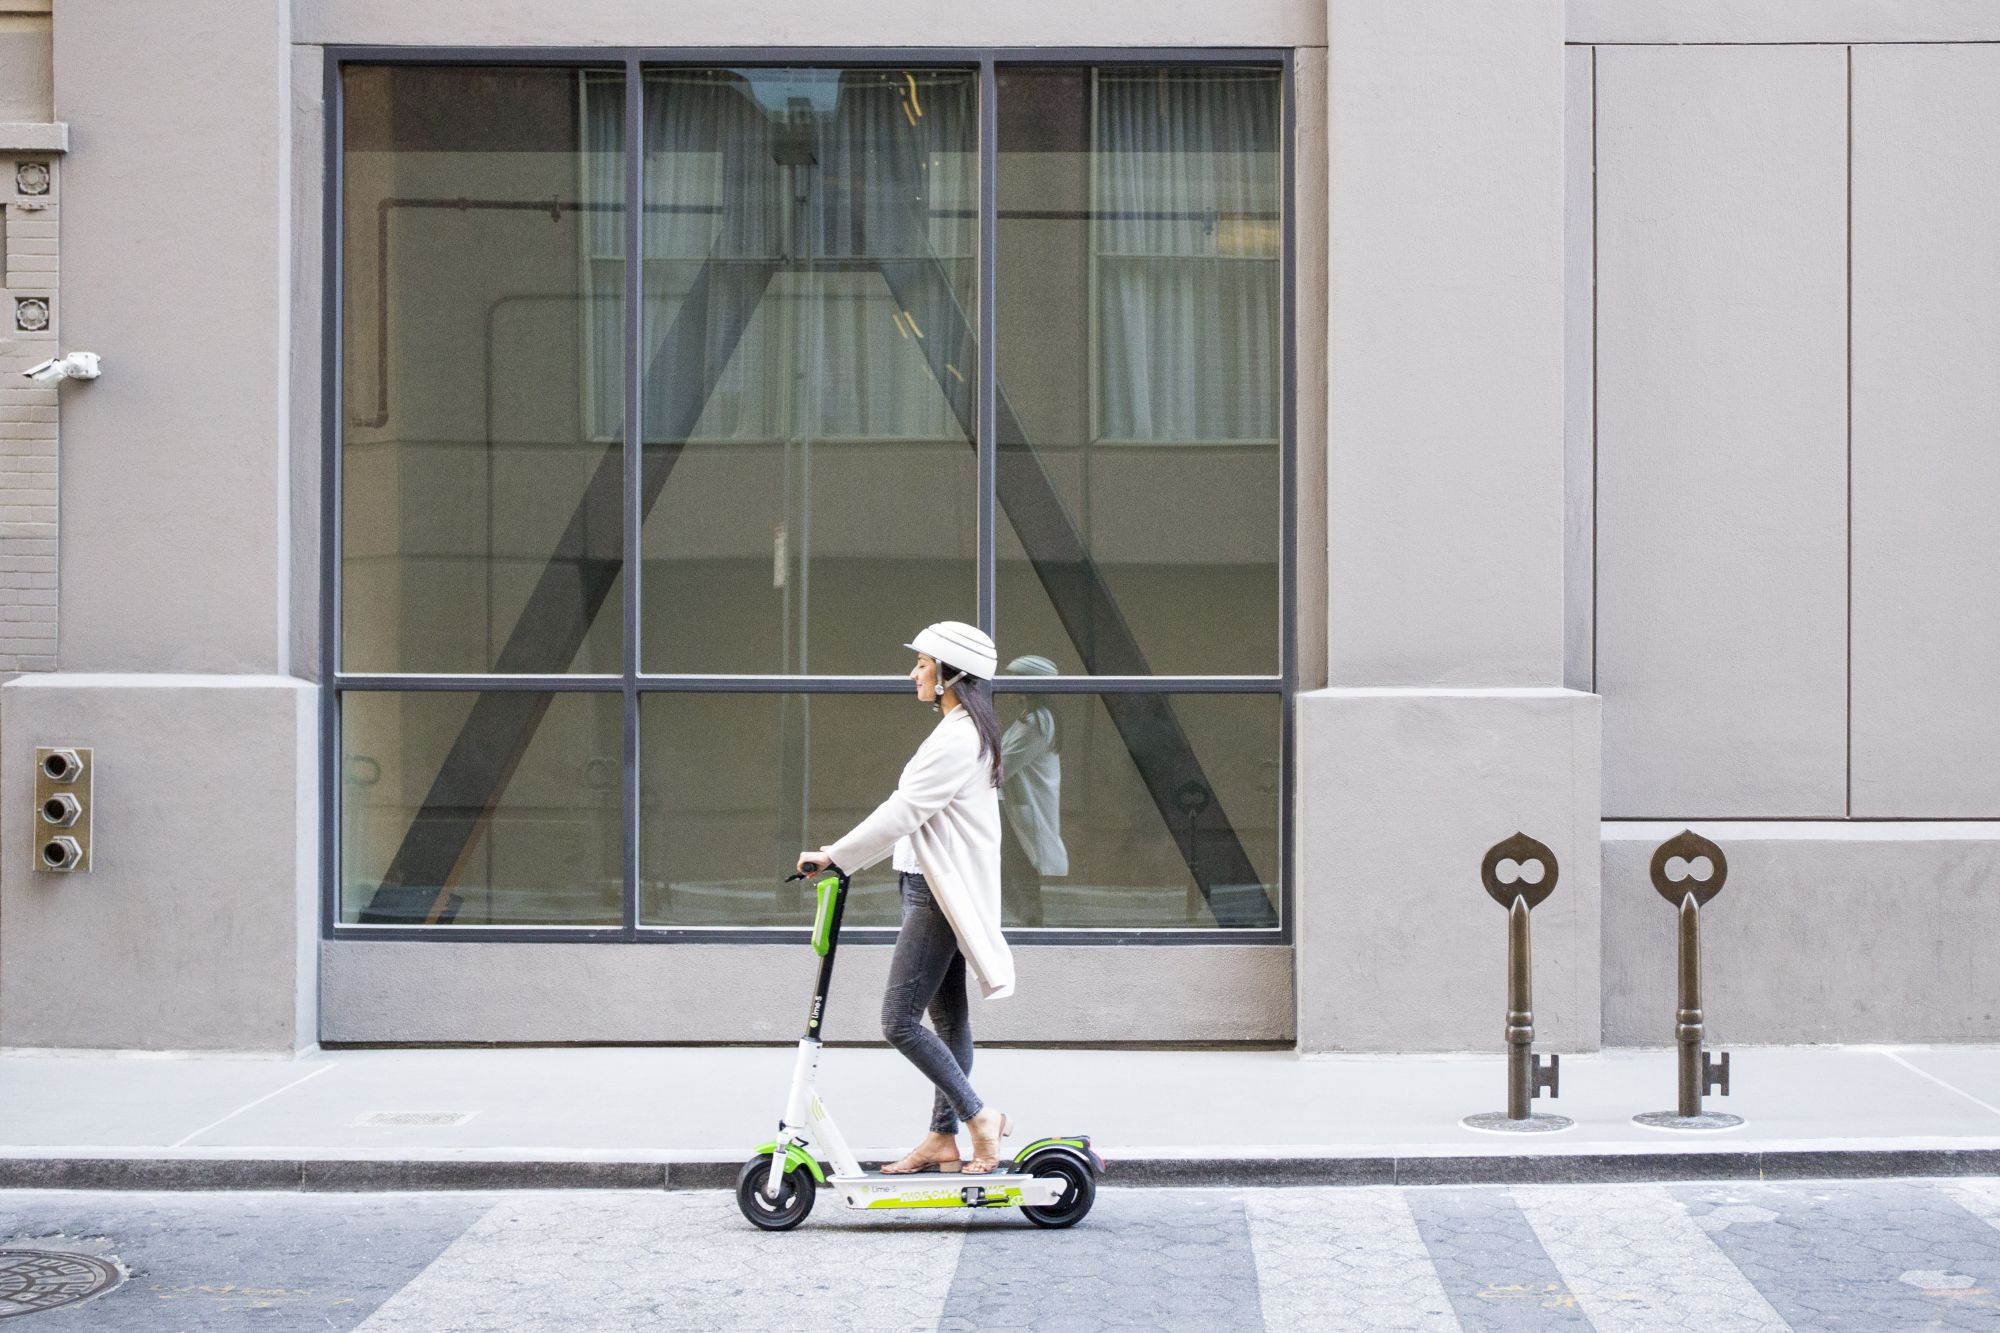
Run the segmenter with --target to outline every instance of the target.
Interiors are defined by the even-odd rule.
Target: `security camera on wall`
[[[37,383],[55,382],[68,378],[90,380],[100,376],[100,356],[89,352],[73,352],[62,357],[46,360],[21,373]]]

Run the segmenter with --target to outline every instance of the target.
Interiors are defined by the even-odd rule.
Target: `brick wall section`
[[[0,155],[0,204],[4,204],[5,263],[0,270],[0,673],[55,669],[57,660],[58,536],[58,393],[56,384],[37,384],[21,377],[21,370],[59,353],[60,306],[57,299],[60,160],[56,155]],[[45,162],[51,181],[46,195],[31,197],[19,193],[16,168],[19,161]],[[50,325],[37,333],[17,328],[17,301],[24,297],[40,298],[49,302]]]

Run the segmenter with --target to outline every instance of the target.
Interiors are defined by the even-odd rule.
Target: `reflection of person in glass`
[[[1032,927],[1043,925],[1042,888],[1043,877],[1068,875],[1067,851],[1061,837],[1060,760],[1055,717],[1044,695],[1010,694],[1005,696],[1011,719],[1001,739],[1004,779],[1000,794],[1003,821],[1001,859],[1003,904],[1010,917]],[[1012,660],[1005,669],[1009,675],[1057,676],[1056,663],[1040,655],[1025,655]]]
[[[948,621],[930,625],[908,646],[919,655],[910,675],[918,697],[944,715],[902,771],[896,791],[843,838],[798,860],[803,874],[828,863],[854,874],[889,854],[899,875],[903,911],[883,1003],[882,1032],[935,1086],[930,1132],[915,1149],[883,1170],[894,1173],[962,1169],[955,1136],[962,1119],[972,1138],[973,1156],[961,1164],[965,1173],[991,1173],[998,1165],[1001,1141],[1011,1129],[1007,1116],[985,1105],[968,1082],[973,1056],[965,980],[968,961],[988,1000],[1012,994],[1014,975],[1010,950],[1001,928],[999,787],[1002,777],[1000,739],[990,694],[997,654],[991,638],[973,625]],[[927,1008],[935,1032],[920,1023]]]

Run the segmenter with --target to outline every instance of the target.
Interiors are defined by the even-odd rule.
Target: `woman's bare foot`
[[[942,1134],[933,1131],[913,1150],[897,1161],[880,1168],[884,1174],[910,1174],[932,1167],[942,1172],[949,1173],[960,1171],[960,1159],[955,1136]]]
[[[969,1174],[991,1173],[997,1169],[1000,1155],[1000,1141],[1012,1133],[1011,1119],[1002,1112],[987,1108],[965,1122],[973,1142],[973,1158],[962,1166],[963,1172]]]

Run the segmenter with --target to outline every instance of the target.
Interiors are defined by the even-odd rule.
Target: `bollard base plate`
[[[1744,1124],[1743,1117],[1724,1112],[1706,1111],[1694,1116],[1682,1116],[1677,1112],[1661,1111],[1634,1115],[1633,1123],[1649,1128],[1688,1131],[1722,1130],[1736,1127]]]
[[[1523,1133],[1547,1133],[1570,1129],[1575,1122],[1569,1117],[1544,1113],[1531,1114],[1527,1119],[1512,1119],[1504,1112],[1491,1112],[1467,1116],[1460,1121],[1462,1127],[1483,1132]]]

